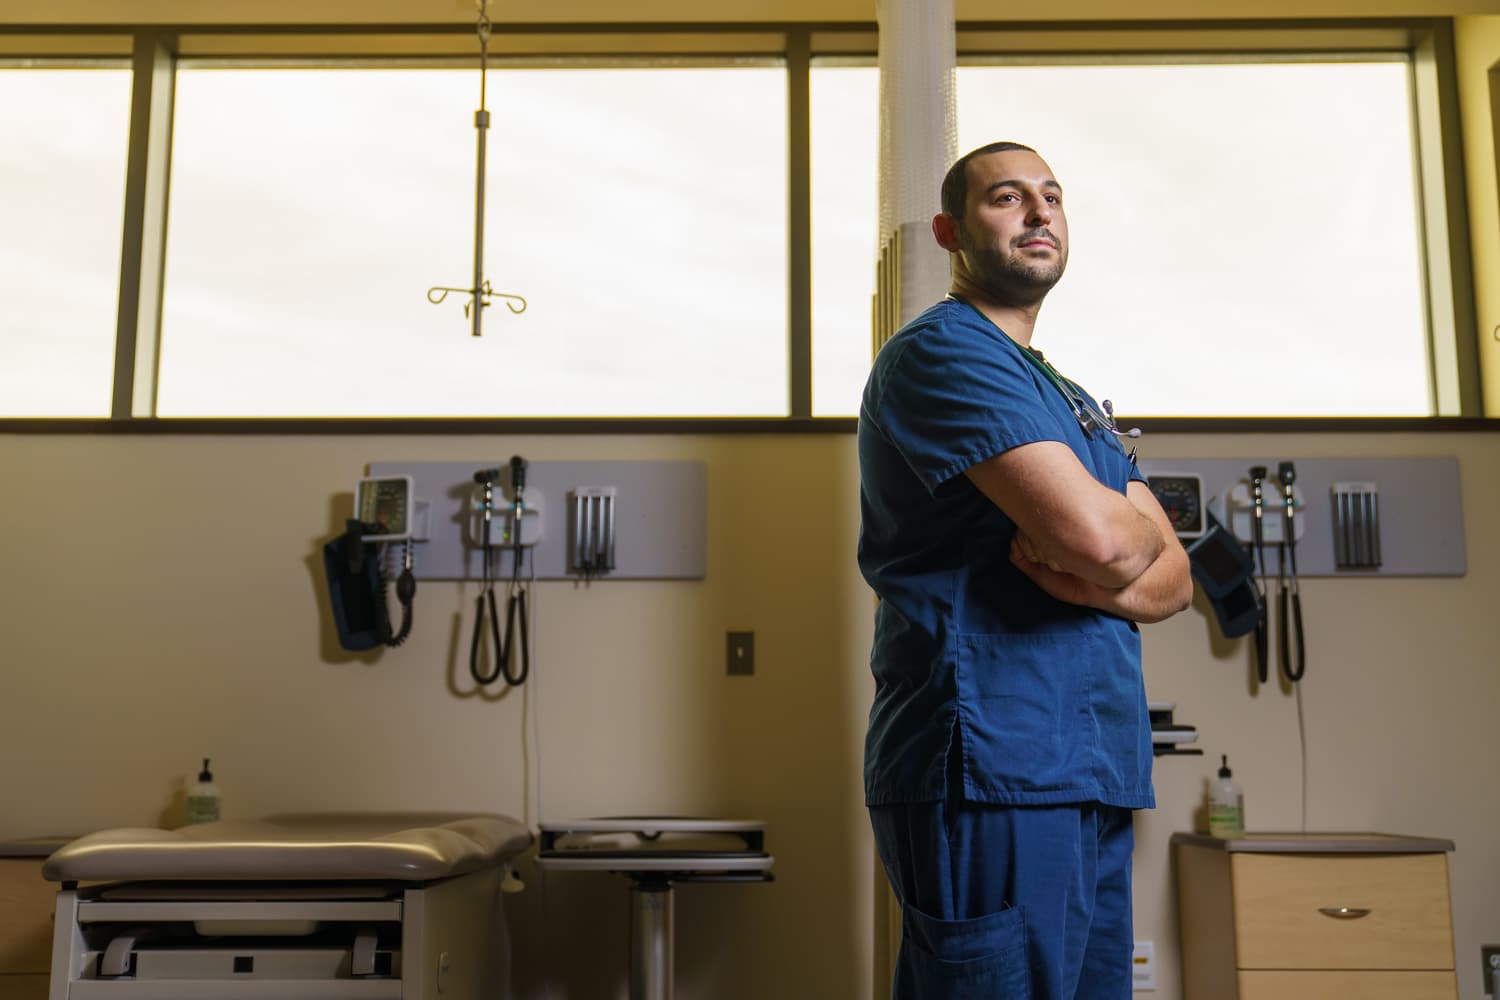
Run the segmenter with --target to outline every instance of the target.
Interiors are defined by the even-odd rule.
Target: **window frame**
[[[473,25],[306,25],[202,26],[0,26],[0,57],[118,57],[128,48],[133,80],[114,382],[109,418],[0,418],[0,432],[93,431],[296,433],[585,433],[852,432],[854,417],[812,417],[811,241],[809,72],[813,57],[875,55],[878,44],[873,23],[798,24],[746,23],[496,25],[491,51],[568,61],[617,57],[724,58],[773,55],[784,60],[788,77],[788,414],[780,417],[400,418],[165,418],[154,415],[170,166],[172,95],[178,58],[269,59],[299,61],[401,58],[476,60]],[[1157,417],[1135,421],[1148,431],[1173,432],[1494,429],[1483,413],[1452,18],[1355,18],[1300,21],[1048,22],[959,21],[957,29],[959,59],[994,57],[1164,56],[1208,53],[1239,56],[1383,51],[1404,53],[1413,63],[1417,171],[1422,194],[1429,353],[1435,416],[1394,418]]]

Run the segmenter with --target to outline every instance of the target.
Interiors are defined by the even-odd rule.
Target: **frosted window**
[[[1428,341],[1407,63],[1371,62],[1130,65],[962,66],[957,74],[960,152],[1000,139],[1021,141],[1041,151],[1064,186],[1071,236],[1069,269],[1042,309],[1035,341],[1063,371],[1132,416],[1369,416],[1430,415]],[[816,161],[815,193],[840,188],[813,204],[815,234],[826,247],[843,240],[838,255],[814,247],[815,358],[863,354],[852,370],[868,368],[869,296],[873,286],[876,177],[867,160],[875,146],[877,80],[873,70],[828,67],[815,70],[814,94],[836,91],[851,110],[839,127],[864,131],[843,150],[829,146]],[[854,212],[871,232],[866,249],[828,233],[855,229]],[[857,401],[841,386],[823,412],[857,413]]]
[[[784,68],[491,69],[485,274],[495,289],[525,295],[530,307],[517,317],[498,299],[486,312],[484,337],[472,338],[459,294],[437,307],[425,300],[429,286],[467,287],[472,279],[474,168],[478,73],[458,70],[181,69],[177,87],[159,410],[164,416],[611,416],[784,415],[788,412],[786,102]]]
[[[874,67],[814,66],[810,76],[812,276],[812,400],[814,416],[846,416],[856,414],[871,355],[871,318],[877,248],[878,124],[878,72]]]
[[[66,69],[0,68],[0,417],[102,417],[110,414],[130,102],[130,72],[123,69]]]

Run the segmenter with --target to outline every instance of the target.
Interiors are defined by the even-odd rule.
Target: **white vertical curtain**
[[[952,0],[877,0],[880,119],[880,152],[877,286],[874,316],[874,345],[876,349],[897,329],[943,295],[949,284],[948,255],[933,243],[929,222],[939,208],[939,187],[946,169],[956,157],[955,32]]]

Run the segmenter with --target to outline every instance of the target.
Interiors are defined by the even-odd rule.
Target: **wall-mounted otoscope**
[[[1278,592],[1280,619],[1279,638],[1280,663],[1283,675],[1291,684],[1300,681],[1305,673],[1306,658],[1302,611],[1297,567],[1295,514],[1297,503],[1294,493],[1295,469],[1292,462],[1284,461],[1278,465],[1278,477],[1282,485],[1285,526],[1283,533],[1283,551],[1286,558],[1281,559],[1278,577]]]
[[[491,544],[491,530],[494,508],[494,489],[501,472],[498,468],[480,469],[472,476],[475,483],[481,487],[482,493],[479,505],[482,521],[482,546],[487,552]]]
[[[508,522],[502,542],[509,542],[512,552],[512,573],[508,588],[506,627],[502,638],[494,591],[497,577],[499,546],[494,544],[492,524],[496,508],[495,489],[501,471],[497,468],[481,469],[474,474],[474,482],[483,490],[479,499],[482,590],[476,601],[476,618],[471,640],[470,673],[477,684],[485,685],[503,677],[509,686],[518,686],[526,681],[529,671],[527,592],[521,573],[525,545],[535,543],[525,538],[524,519],[527,510],[524,496],[527,461],[519,455],[510,460],[511,497]],[[480,668],[480,650],[484,643],[486,611],[488,615],[493,656],[491,670],[485,671]],[[520,667],[514,671],[511,666],[519,648]],[[519,642],[516,641],[516,627],[519,618]]]
[[[524,494],[526,474],[529,463],[519,455],[511,457],[510,464],[512,495],[512,512],[510,536],[513,554],[513,579],[519,578],[521,564],[523,556],[522,539],[522,526],[525,509]]]
[[[1261,581],[1257,583],[1260,613],[1255,632],[1255,643],[1257,678],[1262,683],[1267,682],[1269,674],[1268,622],[1263,581],[1266,576],[1265,561],[1264,510],[1265,502],[1263,486],[1268,471],[1266,467],[1258,465],[1250,468],[1252,506],[1251,543]]]
[[[1306,527],[1304,499],[1293,462],[1280,461],[1273,480],[1266,465],[1250,467],[1247,486],[1243,479],[1230,489],[1227,501],[1238,538],[1248,543],[1258,572],[1254,583],[1260,607],[1255,646],[1257,677],[1264,684],[1270,677],[1268,644],[1270,609],[1266,549],[1275,546],[1277,559],[1277,593],[1280,618],[1278,651],[1281,674],[1287,682],[1297,683],[1305,671],[1305,644],[1297,562],[1297,539]]]

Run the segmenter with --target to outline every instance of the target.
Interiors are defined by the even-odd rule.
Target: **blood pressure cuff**
[[[384,599],[379,576],[379,562],[373,545],[364,542],[365,527],[360,521],[349,521],[347,531],[323,546],[323,558],[333,618],[341,647],[353,651],[363,651],[383,645],[389,634],[389,627],[378,604]]]
[[[1225,638],[1234,638],[1252,632],[1261,618],[1262,600],[1253,578],[1254,564],[1251,554],[1211,512],[1204,510],[1208,528],[1204,535],[1187,546],[1192,575],[1209,599]]]

